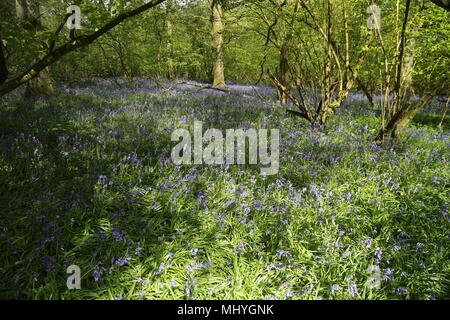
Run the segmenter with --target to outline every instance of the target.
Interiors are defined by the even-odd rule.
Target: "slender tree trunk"
[[[25,28],[28,30],[36,32],[40,31],[42,28],[42,24],[40,14],[40,9],[38,1],[34,0],[17,0],[18,8],[18,18],[23,20]],[[54,90],[52,81],[48,67],[40,72],[38,76],[28,82],[25,92],[25,96],[30,97],[41,95],[47,95],[51,94]]]
[[[279,73],[279,80],[281,84],[289,90],[289,81],[287,75],[288,75],[289,65],[289,58],[288,56],[290,44],[290,39],[289,34],[284,41],[280,49]],[[281,104],[281,105],[285,105],[287,102],[287,97],[284,90],[278,89],[278,97]]]
[[[371,108],[374,108],[374,101],[372,93],[370,92],[368,87],[358,78],[356,80],[358,84],[359,89],[362,90],[366,97],[369,103]]]
[[[440,128],[442,128],[443,121],[445,120],[448,110],[448,106],[450,101],[450,97],[448,97],[445,105],[443,114],[440,122],[438,126]]]
[[[222,17],[223,13],[221,1],[219,0],[212,0],[211,5],[211,11],[212,33],[211,32],[212,39],[213,61],[213,87],[224,86],[225,84],[224,68],[223,57],[223,38],[224,26],[222,21]]]
[[[171,80],[175,78],[174,66],[173,57],[173,27],[172,22],[173,16],[172,18],[173,12],[173,0],[168,0],[166,3],[166,50],[167,60],[166,59],[167,66],[167,78]]]
[[[402,83],[403,69],[404,55],[406,39],[406,32],[409,16],[411,5],[411,0],[406,0],[406,6],[402,26],[399,42],[399,49],[397,57],[396,66],[394,93],[393,101],[392,114],[394,115],[400,107],[402,100]]]
[[[4,49],[2,37],[2,33],[1,26],[0,27],[0,85],[4,83],[7,80],[8,76],[8,72],[6,60],[4,52]]]
[[[326,0],[326,11],[324,19],[324,28],[326,31],[326,35],[325,58],[322,88],[322,100],[320,105],[318,117],[317,122],[322,125],[326,123],[328,119],[334,112],[332,109],[332,88],[333,76],[332,53],[332,36],[331,5],[330,0]]]
[[[284,88],[285,89],[277,88],[277,92],[279,100],[281,105],[286,105],[288,98],[286,94],[285,90],[290,90],[290,80],[288,77],[290,69],[289,62],[289,53],[293,36],[292,29],[296,20],[297,16],[300,6],[300,0],[296,0],[290,21],[290,25],[288,27],[287,32],[283,40],[279,49],[279,58],[278,75],[278,79]],[[282,7],[288,3],[286,0],[278,9],[279,11],[277,14],[281,13]]]

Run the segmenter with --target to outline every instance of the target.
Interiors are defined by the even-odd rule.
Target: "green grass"
[[[441,131],[427,121],[412,123],[407,130],[403,141],[393,149],[383,150],[372,144],[380,120],[364,104],[352,103],[339,112],[323,132],[312,128],[300,119],[290,117],[256,99],[234,96],[219,97],[170,92],[140,93],[112,93],[90,90],[68,94],[59,93],[50,99],[33,102],[13,98],[0,105],[0,298],[65,299],[411,299],[450,299],[449,133]],[[174,166],[169,160],[172,143],[169,135],[178,127],[192,128],[194,120],[202,120],[204,128],[279,128],[281,133],[280,170],[279,175],[262,177],[258,166]],[[69,291],[66,287],[66,266],[78,264],[82,272],[81,290]],[[384,278],[379,290],[365,288],[369,266],[379,264]],[[358,292],[351,295],[349,288],[355,284]],[[440,118],[433,115],[422,115],[422,119]]]

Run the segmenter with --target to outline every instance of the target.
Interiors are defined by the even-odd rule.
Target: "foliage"
[[[378,115],[356,97],[339,111],[324,131],[288,117],[280,110],[269,112],[275,95],[274,89],[233,86],[231,94],[215,91],[198,93],[180,86],[161,91],[152,81],[140,80],[140,91],[126,86],[118,87],[111,81],[92,79],[83,85],[63,87],[53,98],[37,101],[34,105],[12,96],[0,107],[0,208],[2,215],[0,222],[0,296],[5,297],[51,299],[318,299],[419,299],[450,298],[448,186],[450,178],[448,168],[449,120],[444,132],[426,124],[426,118],[437,117],[435,107],[421,114],[406,132],[407,140],[390,150],[380,148],[370,141],[378,128]],[[194,119],[204,121],[206,126],[222,129],[240,127],[281,128],[281,170],[278,176],[263,178],[256,166],[205,166],[177,167],[170,163],[171,133],[177,127],[192,128]],[[65,267],[77,263],[82,269],[82,291],[67,291]],[[370,265],[380,265],[383,280],[381,290],[368,290],[365,286]]]

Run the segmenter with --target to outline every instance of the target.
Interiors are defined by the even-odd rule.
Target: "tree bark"
[[[280,49],[279,73],[279,79],[278,79],[283,86],[287,88],[289,88],[289,82],[287,77],[289,68],[289,61],[288,52],[289,54],[290,40],[288,35],[287,38],[284,40]],[[278,88],[278,97],[281,104],[282,105],[286,105],[287,101],[287,97],[284,90]]]
[[[385,129],[381,129],[376,139],[376,143],[379,145],[385,145],[394,142],[398,141],[400,137],[403,130],[406,126],[414,117],[431,99],[433,95],[427,94],[422,97],[419,101],[414,104],[410,104],[404,107],[395,114],[388,123]]]
[[[18,0],[17,2],[18,8],[17,12],[18,14],[18,18],[23,21],[25,29],[34,32],[38,32],[42,30],[42,25],[40,8],[39,3],[35,0]],[[33,79],[28,82],[26,88],[24,95],[27,97],[33,97],[41,95],[50,95],[54,90],[52,81],[48,67],[46,67]]]
[[[221,1],[219,0],[212,0],[211,5],[211,12],[212,34],[211,32],[212,39],[213,61],[213,87],[225,86],[224,66],[223,59],[223,38],[224,26],[222,21],[222,17],[223,13]]]
[[[0,3],[0,86],[8,79],[9,74],[7,65],[6,54],[6,46],[3,40],[3,31],[5,28],[5,22],[9,21],[10,22],[15,19],[16,13],[16,7],[15,0],[2,0]]]
[[[173,16],[172,18],[173,12],[173,0],[167,0],[166,5],[166,52],[167,58],[166,62],[167,66],[167,70],[166,75],[169,80],[173,80],[175,78],[175,74],[173,58],[173,27],[172,22]]]
[[[406,39],[406,33],[407,25],[409,20],[409,16],[411,5],[411,0],[406,0],[406,4],[400,37],[399,50],[396,59],[396,69],[395,74],[396,80],[394,86],[394,95],[393,100],[392,115],[394,115],[400,107],[402,96],[401,92],[402,88],[403,65]]]
[[[1,26],[0,27],[0,85],[4,83],[7,80],[8,76],[8,72],[5,55],[4,52]]]

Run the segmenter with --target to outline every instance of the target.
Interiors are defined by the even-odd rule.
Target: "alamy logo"
[[[367,8],[367,13],[371,15],[370,16],[367,20],[367,26],[369,30],[380,30],[381,28],[381,8],[374,4]]]
[[[81,287],[81,271],[79,266],[75,265],[72,265],[68,266],[66,271],[69,275],[67,278],[66,284],[68,289],[71,290],[78,289],[78,291]]]
[[[75,30],[73,29],[80,30],[81,28],[81,9],[76,5],[72,5],[68,7],[66,12],[67,14],[71,14],[67,20],[67,26],[69,30]]]
[[[215,129],[208,129],[203,135],[203,126],[201,121],[194,121],[193,148],[192,145],[191,133],[186,129],[177,129],[172,133],[171,140],[174,142],[181,140],[172,150],[171,156],[173,163],[178,165],[185,164],[195,164],[218,165],[229,164],[246,164],[246,148],[248,140],[248,164],[260,164],[262,165],[261,172],[264,175],[274,175],[278,173],[279,165],[279,129],[274,129],[270,130],[270,147],[269,149],[268,136],[269,130],[265,129],[250,129],[246,130],[242,129],[227,129],[225,133],[225,139],[221,130]],[[207,145],[203,148],[204,143]]]
[[[368,278],[366,282],[366,288],[371,289],[375,289],[379,290],[381,287],[381,272],[379,266],[374,265],[370,265],[367,271],[367,272],[370,276]]]

